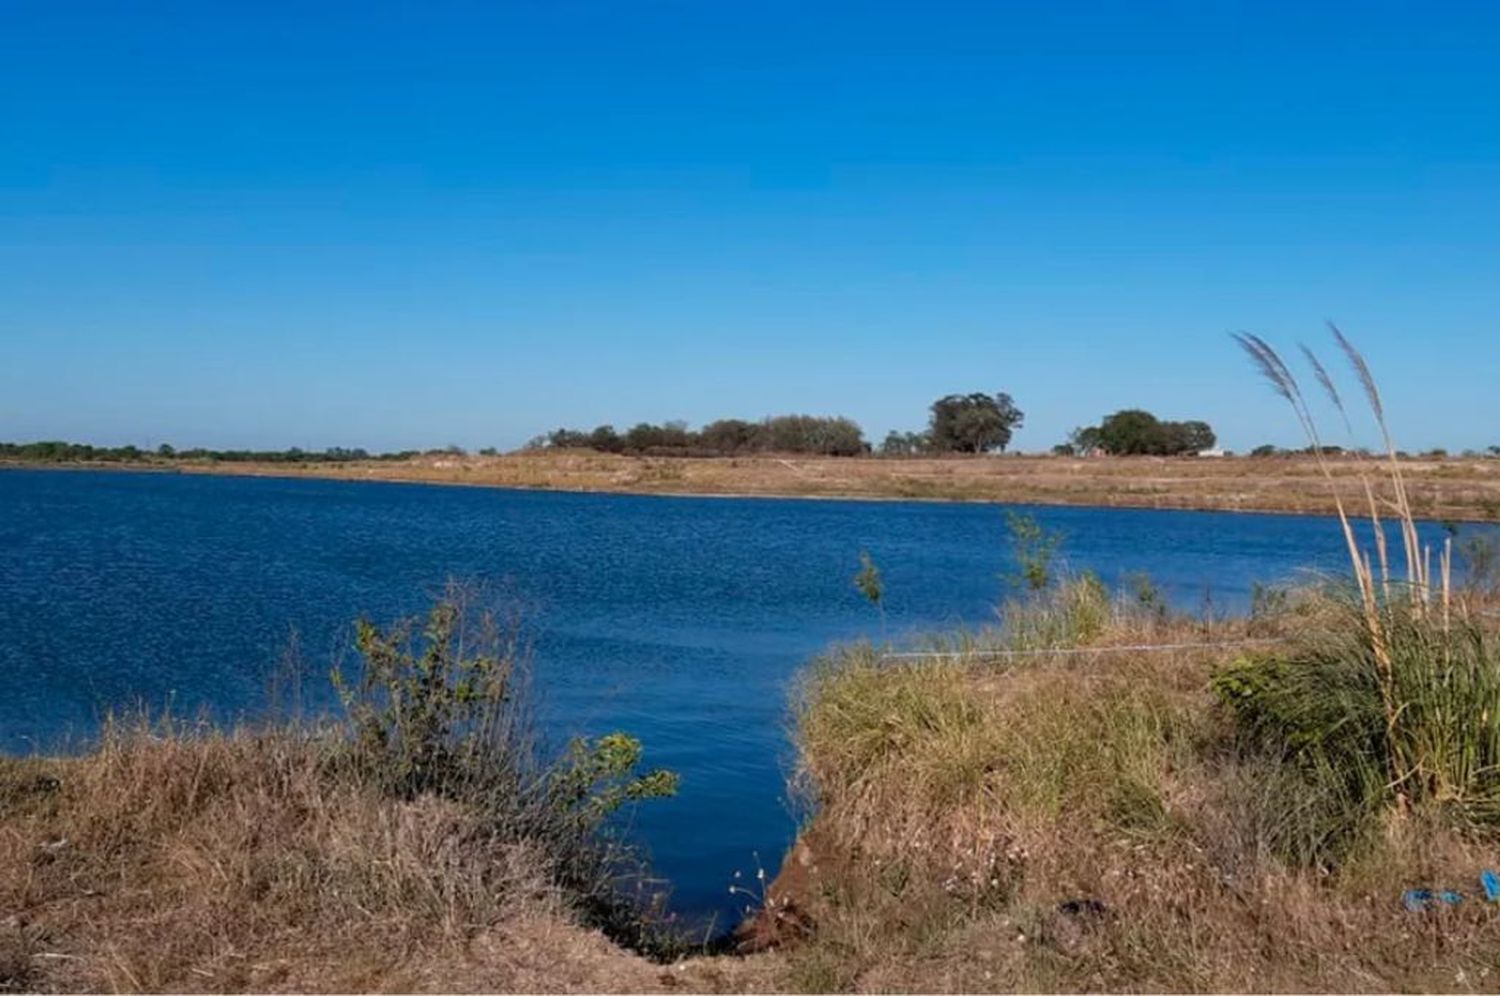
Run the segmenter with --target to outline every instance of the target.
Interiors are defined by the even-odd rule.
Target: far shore
[[[0,463],[0,467],[100,469],[401,482],[575,492],[673,496],[943,501],[1270,513],[1331,514],[1336,510],[1332,491],[1311,457],[1151,458],[1077,458],[1021,455],[929,458],[864,458],[752,456],[705,458],[623,456],[582,451],[544,451],[488,456],[435,453],[399,460],[287,463],[167,460],[94,464]],[[1460,458],[1403,460],[1413,506],[1419,516],[1435,521],[1500,522],[1500,460]],[[1351,515],[1368,516],[1361,474],[1382,473],[1386,467],[1352,458],[1336,458],[1331,462],[1339,493]]]

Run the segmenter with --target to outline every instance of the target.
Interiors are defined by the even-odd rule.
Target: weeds
[[[533,841],[546,849],[559,887],[573,897],[586,918],[629,945],[651,951],[677,942],[657,932],[636,893],[646,880],[640,860],[608,832],[606,821],[623,804],[675,795],[678,775],[658,769],[641,772],[642,744],[625,733],[615,732],[590,740],[575,737],[555,760],[543,761],[535,743],[529,693],[529,648],[519,616],[482,603],[474,590],[450,582],[421,623],[407,618],[383,629],[363,619],[356,623],[357,675],[349,677],[337,666],[332,675],[352,735],[338,759],[383,792],[405,800],[430,793],[468,806],[504,838]],[[648,897],[643,905],[657,907],[661,900]]]
[[[1480,597],[1490,597],[1500,592],[1500,538],[1492,532],[1479,532],[1459,536],[1456,546],[1456,554],[1464,568],[1464,583],[1469,592]]]
[[[790,865],[813,878],[795,896],[818,929],[787,958],[792,983],[860,990],[1218,990],[1466,988],[1453,973],[1481,977],[1500,938],[1500,920],[1475,907],[1445,920],[1413,921],[1398,906],[1401,887],[1468,880],[1488,857],[1480,822],[1494,759],[1482,750],[1460,765],[1458,755],[1472,742],[1486,669],[1477,653],[1464,665],[1455,657],[1442,686],[1398,688],[1426,742],[1413,752],[1450,755],[1468,782],[1431,786],[1452,804],[1414,807],[1410,818],[1392,821],[1383,704],[1356,591],[1304,592],[1262,599],[1257,633],[1300,636],[1288,653],[1223,660],[1221,651],[1178,650],[1069,656],[1038,653],[991,663],[980,653],[882,661],[871,648],[852,648],[816,663],[795,698],[801,786],[818,806]],[[1062,650],[1071,633],[1100,648],[1202,640],[1202,623],[1159,614],[1128,591],[1112,599],[1095,580],[1073,579],[1023,601],[994,639]],[[1398,674],[1430,626],[1390,630]],[[1233,642],[1249,630],[1249,620],[1213,621],[1213,640]]]
[[[1103,633],[1121,607],[1113,601],[1108,590],[1094,573],[1086,572],[1060,584],[1045,594],[1008,600],[1001,608],[1001,645],[1008,650],[1037,650],[1082,647],[1090,645]]]
[[[1018,573],[1010,582],[1033,592],[1045,590],[1054,582],[1053,563],[1063,537],[1059,532],[1046,530],[1032,515],[1006,510],[1006,524],[1010,538],[1012,554],[1018,566]]]
[[[853,585],[869,603],[876,608],[880,616],[882,631],[884,631],[885,621],[883,580],[879,571],[867,551],[861,551],[859,556],[860,568],[853,577]]]
[[[422,620],[356,628],[357,667],[336,670],[342,714],[316,722],[227,731],[165,719],[107,723],[96,746],[79,757],[0,761],[0,910],[18,914],[0,922],[0,986],[78,990],[534,988],[497,962],[476,970],[472,944],[540,918],[565,935],[574,923],[601,928],[623,943],[653,954],[678,950],[652,917],[642,865],[611,833],[608,816],[622,805],[673,793],[677,777],[665,771],[641,771],[642,746],[624,733],[573,742],[555,758],[542,755],[532,734],[526,643],[513,616],[493,611],[465,589],[449,586]]]

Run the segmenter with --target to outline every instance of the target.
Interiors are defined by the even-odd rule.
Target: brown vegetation
[[[182,471],[455,484],[592,492],[955,500],[1257,512],[1333,513],[1334,499],[1316,460],[1310,457],[1230,458],[1086,458],[1010,456],[880,459],[754,456],[730,458],[633,457],[577,451],[541,452],[488,456],[436,454],[395,461],[324,464],[181,464]],[[1477,521],[1500,520],[1500,459],[1405,459],[1403,467],[1414,513],[1423,518]],[[1339,493],[1347,504],[1365,500],[1359,460],[1334,457],[1327,462]]]
[[[140,728],[112,732],[97,751],[71,759],[0,760],[0,991],[659,991],[684,984],[701,989],[724,971],[706,960],[692,974],[624,951],[582,921],[571,896],[558,886],[546,845],[500,837],[474,807],[430,793],[403,800],[329,773],[326,746],[289,733],[221,735]]]
[[[1342,839],[1336,851],[1318,834],[1319,796],[1295,762],[1249,746],[1213,681],[1241,653],[1230,648],[1073,655],[1063,648],[1191,643],[1299,633],[1345,623],[1336,606],[1321,597],[1291,601],[1282,615],[1213,626],[1164,617],[1148,600],[1110,601],[1072,584],[1013,613],[1025,644],[1048,632],[1059,652],[997,659],[989,650],[1015,645],[1016,634],[998,634],[947,655],[890,662],[868,647],[840,654],[815,669],[800,700],[798,736],[806,789],[818,805],[816,818],[770,890],[773,906],[815,926],[807,941],[784,951],[788,987],[818,990],[1029,991],[1353,991],[1493,989],[1500,972],[1500,914],[1476,897],[1479,871],[1494,864],[1492,835],[1444,810],[1370,810],[1357,839]],[[1403,889],[1456,888],[1468,897],[1459,907],[1412,914],[1401,907]]]

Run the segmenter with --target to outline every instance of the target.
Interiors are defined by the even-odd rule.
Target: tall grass
[[[1361,389],[1386,451],[1379,463],[1357,456],[1373,550],[1360,543],[1329,464],[1317,422],[1296,377],[1277,351],[1258,336],[1242,333],[1235,338],[1276,392],[1288,402],[1308,439],[1333,496],[1354,579],[1351,597],[1335,596],[1324,626],[1308,631],[1295,651],[1277,658],[1243,662],[1225,676],[1219,687],[1255,740],[1276,744],[1325,785],[1335,780],[1354,811],[1383,799],[1403,813],[1416,805],[1438,805],[1486,822],[1500,820],[1500,649],[1468,595],[1454,588],[1452,539],[1436,552],[1422,541],[1378,386],[1365,358],[1338,328],[1329,328]],[[1311,349],[1301,350],[1332,405],[1352,433],[1351,417],[1332,375]],[[1394,522],[1400,537],[1400,568],[1393,567],[1385,533],[1386,522]]]

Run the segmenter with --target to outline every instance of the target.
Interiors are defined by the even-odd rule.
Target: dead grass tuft
[[[0,777],[6,803],[0,814],[0,908],[21,911],[12,930],[10,961],[27,956],[21,985],[73,990],[365,989],[396,977],[411,957],[452,958],[470,938],[527,914],[564,912],[541,847],[496,838],[462,805],[428,796],[404,802],[328,778],[324,744],[289,734],[166,736],[135,729],[111,731],[98,751],[68,760],[3,762]]]

